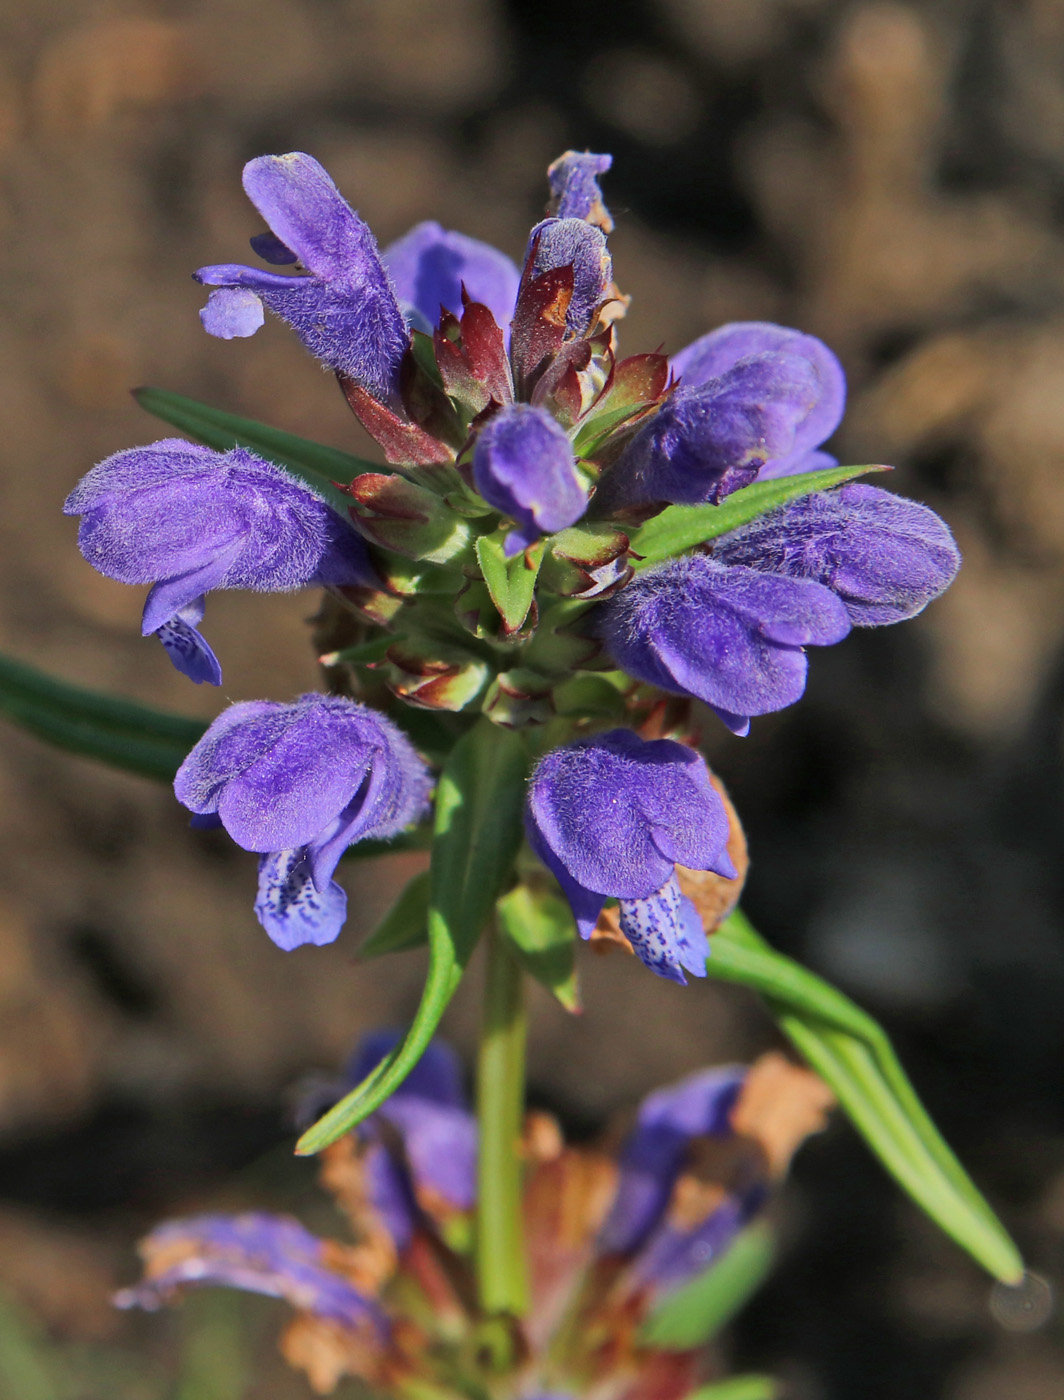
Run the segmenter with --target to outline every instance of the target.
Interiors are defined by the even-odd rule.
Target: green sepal
[[[409,881],[390,910],[359,950],[359,959],[366,960],[389,953],[405,951],[422,946],[428,941],[428,914],[430,894],[430,874],[424,870]]]
[[[308,487],[332,505],[347,520],[350,499],[334,486],[334,482],[348,483],[359,473],[388,471],[387,467],[213,407],[179,394],[151,387],[133,390],[133,396],[142,408],[201,443],[218,451],[227,451],[236,446],[244,447],[288,470],[306,483]]]
[[[403,1041],[358,1085],[302,1136],[296,1146],[298,1156],[321,1151],[368,1116],[396,1090],[423,1055],[458,984],[498,895],[508,882],[522,836],[522,813],[527,765],[526,749],[518,735],[482,719],[456,743],[441,773],[436,793],[428,917],[429,968],[419,1007]]]
[[[773,1231],[765,1221],[759,1221],[740,1232],[722,1255],[709,1261],[704,1271],[669,1294],[654,1307],[640,1330],[639,1342],[647,1346],[670,1350],[686,1350],[704,1345],[712,1340],[763,1284],[775,1262],[775,1243]]]
[[[386,633],[379,636],[321,656],[318,661],[322,666],[331,667],[342,665],[364,666],[377,664],[383,660],[390,646],[405,640],[405,634]]]
[[[519,884],[500,899],[496,906],[499,930],[521,967],[550,991],[568,1011],[577,1013],[581,1007],[575,964],[576,928],[571,909],[563,898],[547,890],[530,888],[527,884]]]
[[[15,659],[0,655],[0,712],[42,739],[62,749],[157,780],[172,781],[179,766],[207,727],[202,720],[157,710],[123,698],[69,684]]]
[[[625,688],[631,685],[630,678],[620,672],[592,674],[579,674],[555,686],[553,694],[556,712],[560,715],[582,718],[604,718],[622,720],[625,715],[625,701],[623,691],[615,682],[616,677]]]
[[[529,612],[535,591],[536,582],[544,553],[544,543],[541,539],[509,560],[503,552],[504,531],[478,537],[476,544],[476,556],[491,597],[502,618],[506,632],[512,634],[519,632]]]
[[[1006,1283],[1016,1283],[1023,1275],[1023,1261],[1010,1237],[935,1127],[910,1083],[885,1032],[876,1021],[835,988],[793,960],[775,952],[737,910],[713,936],[707,974],[750,987],[764,995],[770,1012],[807,1062],[833,1090],[848,1117],[879,1160],[918,1206],[993,1276]]]
[[[638,572],[737,528],[797,498],[843,484],[867,473],[892,470],[887,466],[863,465],[833,468],[755,483],[734,492],[718,505],[670,506],[631,534],[630,547],[635,558],[631,561]]]

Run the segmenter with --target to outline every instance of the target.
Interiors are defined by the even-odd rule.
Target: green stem
[[[522,1170],[521,1137],[523,1121],[526,1023],[521,971],[494,928],[489,928],[482,1031],[477,1063],[478,1165],[478,1197],[476,1227],[476,1266],[480,1305],[485,1314],[521,1317],[527,1311],[528,1297],[522,1214]]]

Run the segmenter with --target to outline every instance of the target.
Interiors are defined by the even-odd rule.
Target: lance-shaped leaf
[[[707,1269],[668,1295],[654,1307],[640,1331],[640,1341],[647,1346],[672,1350],[685,1350],[705,1345],[723,1328],[761,1286],[771,1271],[775,1256],[774,1232],[767,1223],[760,1221],[742,1230],[725,1252]]]
[[[551,991],[568,1011],[579,1012],[581,1008],[575,965],[576,926],[568,902],[549,891],[520,884],[498,901],[497,910],[500,933],[507,941],[522,968]]]
[[[503,620],[505,632],[512,635],[519,632],[532,604],[537,579],[545,548],[543,541],[537,541],[510,559],[505,557],[502,535],[481,535],[476,542],[477,559],[490,595]]]
[[[729,495],[718,505],[670,506],[631,534],[631,549],[636,558],[633,562],[637,570],[642,570],[737,528],[799,497],[840,485],[869,472],[886,471],[892,469],[878,464],[832,468],[753,483]]]
[[[937,1130],[905,1074],[887,1036],[876,1021],[828,983],[772,949],[740,913],[733,914],[715,933],[707,974],[754,988],[765,997],[769,1010],[802,1055],[834,1091],[844,1111],[889,1172],[927,1214],[990,1273],[1005,1283],[1015,1283],[1023,1276],[1023,1262],[1011,1239]]]
[[[241,446],[283,467],[301,479],[316,493],[326,499],[347,519],[350,502],[332,483],[347,483],[360,473],[381,471],[378,465],[344,452],[224,411],[172,392],[145,386],[134,391],[134,396],[141,408],[207,446],[223,452]]]
[[[430,873],[424,870],[409,881],[395,903],[375,930],[361,947],[358,956],[365,960],[388,953],[409,950],[424,945],[428,939],[428,915],[430,896]]]
[[[191,747],[198,741],[207,726],[200,720],[157,710],[123,698],[69,684],[10,657],[0,656],[0,712],[41,738],[58,747],[151,778],[170,782]]]
[[[420,1003],[407,1035],[368,1076],[303,1135],[295,1149],[300,1156],[318,1152],[358,1124],[384,1102],[405,1079],[425,1051],[458,984],[495,901],[507,882],[522,838],[522,817],[527,761],[525,746],[517,734],[482,720],[457,742],[441,774],[436,795],[428,916],[429,970]]]

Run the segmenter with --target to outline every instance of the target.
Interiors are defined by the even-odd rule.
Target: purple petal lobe
[[[845,406],[846,392],[845,375],[837,358],[830,349],[815,337],[770,323],[752,322],[725,325],[697,340],[671,359],[671,367],[689,388],[726,374],[742,362],[761,355],[782,353],[799,357],[809,366],[816,387],[808,414],[797,428],[793,450],[771,462],[770,476],[781,476],[813,468],[798,465],[811,451],[829,438],[841,422]]]
[[[680,387],[635,438],[602,481],[595,504],[600,513],[639,503],[666,502],[681,504],[715,503],[755,479],[764,465],[803,457],[823,439],[815,427],[810,438],[810,424],[816,424],[821,386],[811,360],[784,350],[744,358],[720,375],[694,387]]]
[[[267,232],[252,236],[249,241],[253,251],[265,261],[275,265],[289,265],[298,262],[298,254],[294,252],[283,243],[274,234]]]
[[[329,505],[281,469],[239,447],[223,454],[173,438],[119,453],[98,464],[74,489],[64,506],[65,513],[82,516],[78,543],[86,560],[104,575],[131,584],[155,584],[142,620],[145,634],[153,632],[200,595],[216,587],[281,592],[315,583],[376,585],[377,581],[361,538]]]
[[[616,1196],[600,1235],[598,1247],[601,1253],[628,1253],[638,1248],[662,1217],[692,1141],[700,1136],[721,1137],[730,1135],[730,1116],[746,1075],[740,1066],[699,1072],[649,1096],[640,1107],[636,1125],[623,1144],[619,1162],[620,1171]]]
[[[400,301],[411,305],[433,327],[439,320],[441,306],[461,318],[463,284],[470,299],[487,305],[498,325],[507,327],[513,314],[520,277],[519,270],[510,258],[487,244],[457,232],[445,230],[436,222],[427,221],[417,225],[383,252],[382,257]]]
[[[202,324],[207,333],[218,338],[228,339],[249,337],[261,328],[265,320],[262,300],[252,289],[244,287],[220,287],[210,293],[206,304],[199,313]]]
[[[276,945],[287,952],[307,944],[321,946],[335,941],[346,918],[347,897],[342,888],[331,880],[322,892],[315,887],[304,847],[262,855],[259,862],[259,885],[255,908],[256,917]]]
[[[674,875],[657,891],[644,898],[620,901],[620,927],[643,963],[658,974],[682,985],[686,984],[685,970],[698,977],[705,977],[709,945],[701,920],[694,905],[680,890]]]
[[[695,751],[669,740],[644,741],[629,730],[615,730],[553,750],[538,765],[529,788],[527,822],[538,848],[545,848],[583,891],[628,900],[650,897],[671,879],[677,861],[691,868],[733,872],[726,850],[728,823],[721,800],[711,785],[704,761]]]
[[[884,625],[913,617],[948,587],[960,566],[960,555],[948,527],[931,509],[868,484],[852,483],[835,490],[811,494],[720,538],[714,550],[722,561],[793,578],[816,580],[838,594],[854,626]]]
[[[580,219],[598,227],[607,234],[612,231],[613,221],[603,201],[597,177],[606,173],[612,166],[612,155],[584,153],[569,150],[555,160],[547,170],[551,196],[551,214],[561,219]]]
[[[140,1246],[149,1270],[142,1284],[123,1291],[114,1299],[120,1308],[139,1306],[153,1311],[185,1287],[222,1285],[283,1299],[297,1309],[350,1328],[370,1324],[382,1333],[386,1324],[378,1306],[343,1277],[326,1266],[323,1244],[294,1219],[258,1213],[250,1213],[234,1217],[208,1215],[168,1222],[156,1228]]]
[[[380,713],[344,698],[307,694],[294,703],[248,702],[232,706],[214,721],[180,767],[174,783],[177,798],[196,814],[217,814],[236,843],[263,854],[256,914],[274,941],[283,948],[333,941],[343,923],[347,897],[330,877],[345,847],[367,836],[387,838],[422,816],[432,780],[404,734]]]
[[[478,436],[473,459],[473,473],[476,489],[488,503],[514,519],[518,526],[514,543],[530,543],[541,531],[554,532],[575,523],[586,510],[588,493],[578,474],[572,448],[566,433],[546,410],[523,403],[504,407],[491,418]]]
[[[807,667],[803,646],[836,644],[850,631],[845,608],[830,590],[810,580],[762,573],[750,568],[726,565],[704,556],[692,556],[646,571],[600,609],[600,633],[614,659],[628,674],[673,693],[691,695],[714,707],[732,727],[741,727],[750,716],[776,711],[796,701],[804,691]]]
[[[534,250],[531,272],[536,276],[555,269],[572,265],[574,276],[574,292],[566,314],[566,327],[569,334],[578,336],[587,331],[598,309],[607,297],[612,280],[612,264],[604,235],[599,229],[579,218],[546,219],[532,230],[529,247]]]
[[[208,285],[251,290],[276,314],[291,326],[305,345],[323,364],[352,378],[382,400],[395,396],[399,365],[408,343],[407,327],[371,232],[343,198],[321,165],[307,154],[292,153],[281,156],[263,156],[250,161],[244,169],[244,189],[272,230],[276,244],[264,245],[274,252],[280,246],[296,255],[310,275],[287,277],[237,265],[202,268],[195,276]]]
[[[197,684],[208,683],[216,686],[221,684],[222,672],[217,658],[196,625],[203,616],[203,601],[201,596],[194,604],[181,609],[155,632],[176,669]]]

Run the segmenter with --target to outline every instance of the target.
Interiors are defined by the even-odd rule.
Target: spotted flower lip
[[[396,397],[399,366],[409,341],[408,329],[372,233],[346,202],[323,167],[309,154],[294,153],[258,157],[248,162],[242,175],[245,191],[272,231],[272,236],[254,240],[255,249],[275,265],[299,261],[309,274],[291,276],[235,264],[204,266],[194,274],[196,280],[214,289],[200,317],[209,334],[226,338],[250,336],[261,326],[263,304],[289,324],[309,351],[330,368],[344,374],[383,401]]]
[[[478,492],[491,505],[514,519],[516,527],[507,538],[506,553],[513,556],[545,532],[559,531],[575,523],[587,509],[588,491],[578,473],[569,437],[546,410],[530,405],[512,404],[495,413],[478,436],[473,458],[473,477]]]
[[[176,666],[194,679],[221,680],[216,660],[198,631],[204,593],[218,588],[273,592],[313,585],[372,585],[376,578],[361,538],[326,502],[280,468],[239,447],[223,453],[180,439],[167,439],[117,453],[94,467],[71,492],[63,507],[65,514],[82,516],[77,542],[86,561],[105,576],[130,584],[152,584],[143,613],[143,634],[158,633]]]
[[[839,597],[854,627],[886,625],[912,618],[950,585],[960,565],[960,553],[946,524],[930,508],[868,484],[850,483],[834,490],[810,494],[717,539],[713,554],[724,563],[745,566],[783,576],[813,580],[831,589]]]
[[[581,937],[588,938],[607,897],[619,899],[621,927],[640,959],[659,975],[684,983],[684,971],[703,977],[708,945],[698,912],[676,884],[676,864],[734,877],[735,871],[726,849],[730,826],[722,801],[713,788],[703,759],[695,751],[671,740],[644,741],[629,730],[617,729],[552,750],[541,761],[531,779],[526,810],[526,829],[533,848],[558,880],[573,909]]]
[[[307,693],[291,705],[265,701],[236,703],[216,719],[187,757],[174,780],[177,799],[200,817],[216,817],[240,847],[262,854],[256,914],[273,941],[287,951],[306,943],[322,944],[335,940],[346,915],[346,895],[331,877],[344,850],[359,839],[392,837],[424,813],[430,787],[429,773],[403,733],[380,713],[344,698]]]
[[[613,658],[629,675],[674,694],[688,695],[706,702],[737,735],[748,732],[750,717],[777,711],[795,702],[804,692],[808,667],[805,646],[835,644],[848,634],[851,622],[841,601],[830,589],[808,578],[793,578],[697,555],[675,560],[637,576],[627,588],[603,604],[598,621],[599,634]]]
[[[512,317],[521,274],[512,259],[490,245],[461,233],[444,229],[437,222],[425,220],[384,250],[381,256],[401,305],[413,311],[416,328],[429,332],[440,320],[441,307],[457,317],[463,314],[463,287],[469,299],[487,306],[499,326],[506,326]]]

